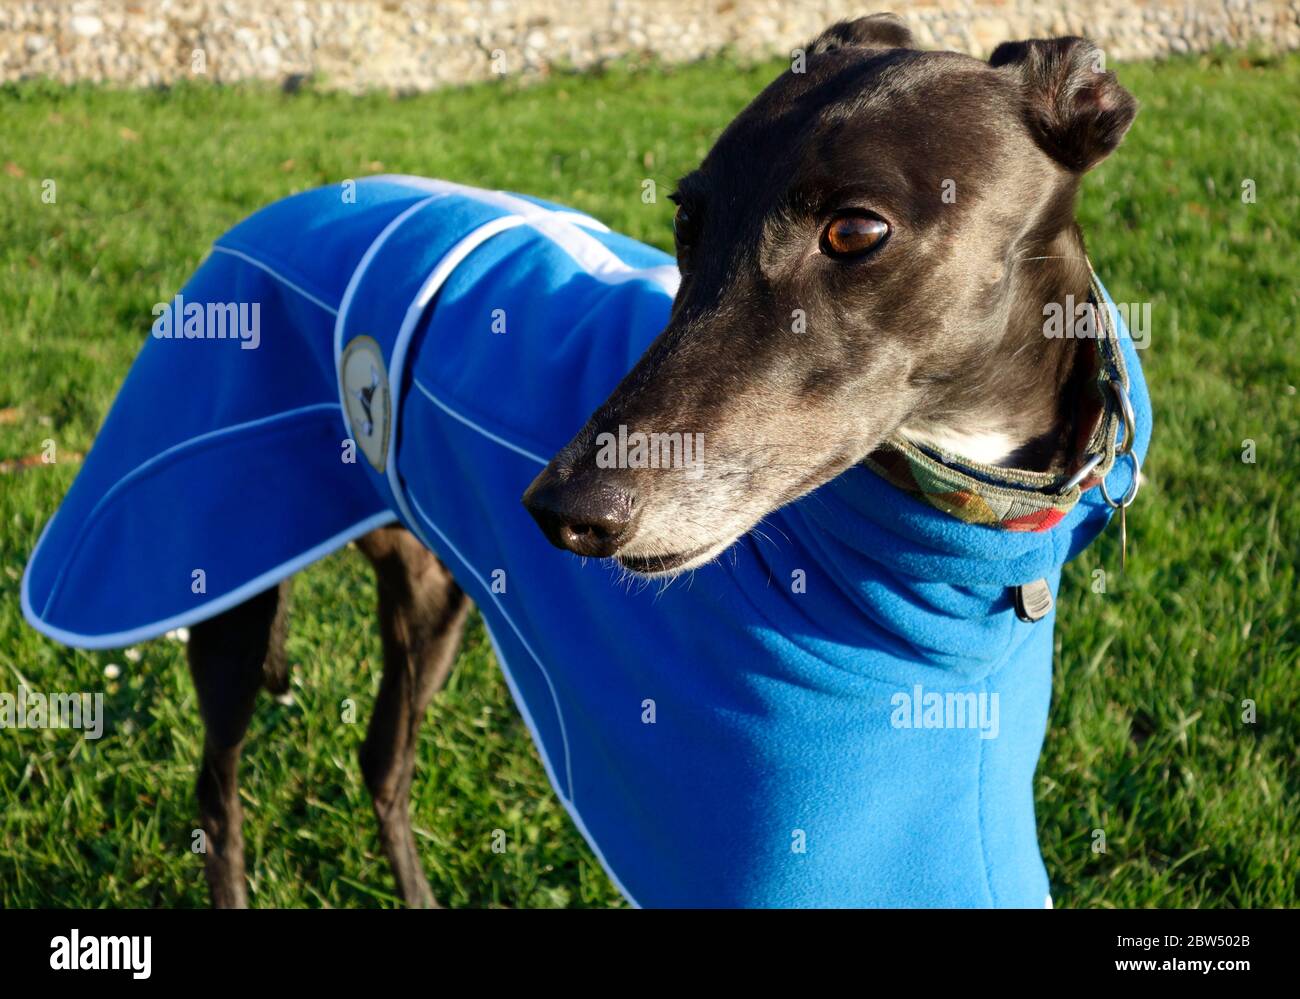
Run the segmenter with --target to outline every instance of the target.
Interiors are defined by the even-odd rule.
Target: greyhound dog
[[[1139,365],[1090,266],[1073,211],[1082,176],[1119,145],[1137,111],[1093,45],[1076,37],[1004,43],[987,60],[918,49],[901,19],[881,14],[829,27],[730,124],[674,194],[675,263],[557,205],[402,177],[366,186],[337,243],[348,256],[336,288],[311,269],[330,251],[312,220],[338,203],[338,192],[298,196],[295,221],[249,222],[219,243],[185,297],[280,295],[283,323],[334,335],[338,400],[308,395],[293,413],[320,420],[322,447],[337,449],[340,415],[367,460],[320,471],[333,484],[285,501],[275,528],[244,547],[272,547],[301,521],[367,496],[320,537],[234,574],[222,600],[150,612],[153,625],[191,623],[188,656],[206,731],[198,793],[212,901],[221,908],[247,905],[237,770],[258,690],[285,691],[289,573],[352,539],[375,570],[385,669],[360,761],[400,894],[410,906],[433,906],[407,808],[421,718],[451,670],[471,600],[478,604],[555,788],[625,896],[647,905],[1040,905],[1049,897],[1034,827],[1032,782],[1050,699],[1053,599],[1062,569],[1135,494],[1150,421]],[[56,610],[108,597],[59,597],[80,575],[72,558],[44,573],[38,549],[23,592],[29,620],[64,640],[104,644],[127,633],[56,627]],[[252,491],[284,471],[248,455],[220,466]],[[309,464],[316,440],[285,425],[280,453]],[[1091,336],[1052,333],[1053,310],[1096,323]],[[569,270],[555,282],[524,262],[535,250]],[[283,377],[317,377],[302,354]],[[486,315],[504,336],[469,336]],[[280,349],[270,327],[253,354]],[[238,423],[270,439],[263,416]],[[222,364],[246,363],[242,352],[223,347]],[[459,241],[427,248],[448,227]]]

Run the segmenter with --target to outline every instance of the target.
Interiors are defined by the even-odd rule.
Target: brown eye
[[[822,251],[829,256],[842,259],[860,256],[882,244],[890,232],[888,223],[876,216],[858,213],[838,215],[827,226],[822,237]]]

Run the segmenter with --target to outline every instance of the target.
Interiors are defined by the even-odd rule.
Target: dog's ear
[[[891,13],[881,13],[855,19],[838,22],[825,30],[806,48],[809,56],[846,48],[915,48],[915,39],[904,21],[898,16]]]
[[[1111,153],[1120,143],[1137,114],[1138,101],[1119,84],[1114,74],[1105,70],[1103,52],[1092,43],[1079,37],[1004,42],[993,51],[989,64],[1020,75],[1023,87],[1026,120],[1038,143],[1056,159],[1075,172],[1087,171]]]

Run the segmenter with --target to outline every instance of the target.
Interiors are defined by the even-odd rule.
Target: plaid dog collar
[[[1122,444],[1117,440],[1121,427],[1131,436],[1132,428],[1124,424],[1129,381],[1118,339],[1128,335],[1090,266],[1089,320],[1093,338],[1083,341],[1096,370],[1088,391],[1084,392],[1074,456],[1062,473],[1043,473],[1002,467],[969,461],[956,455],[924,448],[896,434],[864,460],[865,465],[897,488],[964,522],[1017,532],[1049,531],[1071,511],[1085,492],[1099,485],[1114,465]]]

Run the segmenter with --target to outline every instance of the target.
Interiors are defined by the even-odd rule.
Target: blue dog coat
[[[87,649],[128,645],[216,615],[374,527],[399,520],[444,560],[482,611],[508,683],[558,794],[621,891],[636,904],[690,906],[1043,906],[1049,887],[1036,842],[1032,780],[1046,726],[1055,612],[1029,624],[1014,612],[1011,587],[1044,578],[1054,594],[1063,564],[1097,536],[1110,512],[1098,489],[1081,490],[1048,530],[1011,531],[970,523],[900,490],[874,468],[860,465],[770,517],[772,542],[746,535],[722,558],[673,584],[627,582],[617,568],[552,549],[519,501],[530,480],[585,422],[666,323],[678,276],[671,258],[554,204],[415,178],[385,177],[305,192],[269,206],[223,236],[177,299],[156,307],[153,328],[68,496],[42,535],[22,581],[23,612],[40,632]],[[1131,339],[1116,337],[1111,376],[1125,382],[1136,413],[1136,453],[1145,453],[1151,413]],[[1102,474],[1114,498],[1129,488],[1133,463],[1113,461],[1114,435]],[[963,467],[975,484],[995,471],[930,454],[927,468]]]

